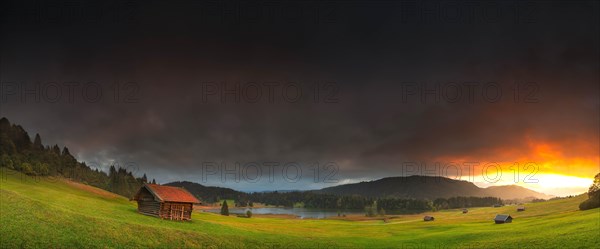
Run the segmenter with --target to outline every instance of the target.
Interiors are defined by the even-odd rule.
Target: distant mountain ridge
[[[504,185],[502,186],[491,186],[483,189],[485,194],[489,196],[497,197],[503,199],[529,199],[533,198],[544,199],[549,199],[555,196],[542,193],[523,187],[515,185]]]
[[[547,199],[551,196],[522,187],[514,185],[500,186],[496,186],[485,188],[481,188],[470,182],[462,180],[456,180],[442,177],[422,176],[409,176],[405,177],[389,177],[367,182],[340,185],[321,189],[313,192],[326,194],[345,195],[356,195],[376,197],[384,197],[407,198],[424,199],[447,198],[459,196],[494,197],[504,199],[515,199],[536,198]]]
[[[471,196],[476,197],[494,197],[506,200],[513,199],[549,199],[551,196],[522,187],[514,185],[498,186],[493,186],[486,188],[481,188],[470,182],[462,180],[456,180],[442,177],[422,176],[409,176],[407,177],[389,177],[372,181],[340,185],[317,190],[299,191],[300,192],[310,192],[320,194],[329,194],[341,196],[350,196],[355,195],[368,197],[383,198],[427,199],[432,200],[438,198],[447,198],[461,196],[467,197]],[[183,187],[202,200],[210,202],[214,202],[218,199],[247,199],[251,194],[228,188],[206,186],[197,183],[184,181],[166,183],[165,185],[172,186]],[[264,191],[259,193],[279,192],[277,193],[291,193],[296,191],[285,191],[276,190],[272,191]]]

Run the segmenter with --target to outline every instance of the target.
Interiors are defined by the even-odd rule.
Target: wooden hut
[[[434,217],[430,216],[425,216],[423,220],[426,221],[434,221]]]
[[[519,212],[525,211],[525,207],[523,206],[519,206],[517,209],[518,213]]]
[[[511,223],[513,218],[509,215],[501,214],[497,214],[494,220],[496,224]]]
[[[144,184],[137,192],[133,199],[137,201],[138,205],[138,212],[142,214],[158,217],[163,219],[178,220],[191,220],[191,215],[193,208],[193,204],[200,204],[200,201],[183,188],[159,185],[155,184]]]
[[[466,209],[462,209],[462,213],[464,214],[468,213],[468,209],[464,208]]]

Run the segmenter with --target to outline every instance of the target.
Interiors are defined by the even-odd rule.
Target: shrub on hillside
[[[10,158],[8,155],[5,154],[0,157],[0,167],[5,167],[9,169],[14,169],[12,160]]]
[[[596,197],[591,198],[581,203],[580,202],[579,209],[582,210],[586,210],[600,207],[600,199],[597,195]]]
[[[591,185],[589,189],[588,194],[589,199],[583,202],[579,205],[580,210],[586,210],[600,207],[600,173],[599,173],[595,176],[593,184]]]
[[[22,163],[21,165],[21,169],[24,174],[31,175],[35,175],[35,171],[34,173],[32,166],[28,163]]]

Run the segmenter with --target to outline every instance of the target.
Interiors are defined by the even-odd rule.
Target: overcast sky
[[[39,132],[45,144],[65,145],[79,160],[105,170],[114,163],[163,182],[186,180],[250,191],[281,189],[312,189],[343,183],[414,174],[441,174],[434,164],[477,162],[472,178],[467,178],[464,168],[460,175],[483,186],[491,185],[481,181],[482,169],[489,163],[498,163],[505,173],[499,184],[514,181],[508,165],[534,162],[539,168],[536,178],[543,182],[544,175],[553,174],[590,179],[600,170],[598,161],[600,116],[599,89],[599,15],[597,2],[587,1],[566,3],[501,1],[491,3],[453,2],[377,2],[329,3],[260,1],[249,3],[177,1],[168,5],[159,1],[133,1],[125,3],[65,3],[52,5],[32,2],[4,3],[0,41],[1,116],[23,126],[32,136]],[[229,174],[223,183],[214,163],[233,169],[237,161],[243,167],[239,184]],[[256,168],[248,163],[261,164],[262,176],[256,183]],[[269,181],[270,163],[276,163],[273,182]],[[561,187],[581,190],[586,188],[575,183]],[[320,164],[318,179],[314,178],[314,163]],[[422,172],[410,166],[414,163],[426,166]],[[532,170],[523,169],[519,182]],[[294,175],[301,169],[302,177]]]

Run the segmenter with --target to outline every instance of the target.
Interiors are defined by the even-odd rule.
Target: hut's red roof
[[[199,203],[201,202],[190,193],[186,190],[182,188],[169,186],[165,186],[156,184],[145,184],[145,187],[156,197],[162,201],[173,202],[195,203]]]

